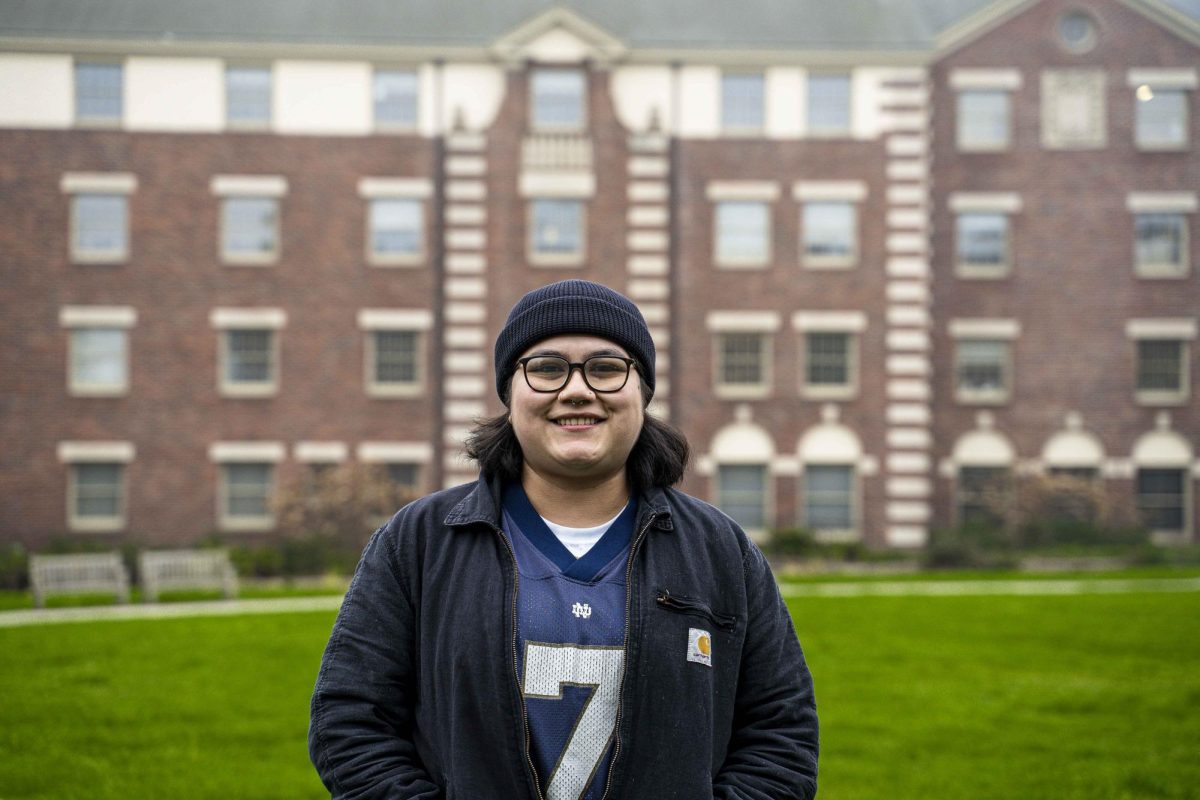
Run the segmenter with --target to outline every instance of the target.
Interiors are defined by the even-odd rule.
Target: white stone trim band
[[[130,328],[136,325],[137,319],[137,310],[130,306],[62,306],[59,312],[60,326],[69,328],[86,327]]]

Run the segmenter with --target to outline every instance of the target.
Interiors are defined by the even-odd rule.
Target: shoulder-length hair
[[[652,487],[666,487],[676,484],[682,477],[689,461],[690,449],[687,441],[681,433],[665,422],[646,414],[642,428],[626,462],[626,473],[631,488],[636,492]],[[481,422],[472,430],[465,442],[465,453],[478,464],[484,478],[498,478],[505,482],[518,482],[522,477],[523,453],[507,412]]]

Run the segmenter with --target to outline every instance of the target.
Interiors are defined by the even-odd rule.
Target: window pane
[[[1003,147],[1009,143],[1010,119],[1010,97],[1007,91],[972,91],[959,92],[957,107],[957,133],[959,145],[969,147]]]
[[[581,128],[584,123],[584,102],[585,82],[583,73],[575,70],[536,70],[532,76],[532,123],[535,128]]]
[[[1182,532],[1185,528],[1185,480],[1184,471],[1179,469],[1141,469],[1137,475],[1137,500],[1139,512],[1145,525],[1152,530]]]
[[[223,201],[224,225],[223,252],[227,254],[270,254],[275,252],[277,245],[277,222],[278,202],[272,198],[230,197]]]
[[[79,119],[119,121],[122,115],[122,66],[118,64],[84,62],[75,64],[75,87],[76,114]]]
[[[418,370],[417,333],[410,331],[376,331],[374,335],[375,339],[375,383],[410,384],[418,381]]]
[[[720,202],[716,204],[717,258],[719,262],[735,262],[758,263],[765,262],[768,256],[769,210],[767,203],[755,202]]]
[[[1135,227],[1136,231],[1135,252],[1136,263],[1140,267],[1150,267],[1169,268],[1174,274],[1185,270],[1186,218],[1184,214],[1166,213],[1148,213],[1135,215]]]
[[[847,386],[850,382],[849,348],[851,335],[844,333],[809,333],[806,337],[807,352],[806,365],[806,383],[811,386]]]
[[[729,333],[720,336],[720,383],[728,385],[759,385],[765,382],[765,344],[763,335],[751,333]]]
[[[765,525],[765,509],[766,467],[761,465],[723,465],[718,467],[718,493],[717,504],[720,509],[745,529],[763,529]]]
[[[960,467],[957,491],[957,500],[960,523],[965,524],[976,523],[997,526],[1002,522],[1000,514],[1005,505],[1010,484],[1008,470],[1003,467]]]
[[[124,254],[127,248],[127,197],[123,195],[78,194],[74,196],[74,237],[73,248],[75,252]]]
[[[851,107],[850,101],[851,87],[850,76],[844,74],[828,75],[815,74],[808,77],[808,126],[811,133],[843,133],[849,131]]]
[[[1182,391],[1182,366],[1183,342],[1176,340],[1158,340],[1142,339],[1137,341],[1138,351],[1138,366],[1137,389],[1143,391],[1154,391],[1177,392]]]
[[[127,381],[127,331],[120,329],[95,329],[79,328],[71,331],[71,384],[76,387],[124,389]]]
[[[1183,90],[1154,89],[1145,100],[1139,98],[1136,102],[1136,136],[1138,144],[1156,146],[1184,145],[1187,141],[1187,93]]]
[[[269,383],[272,379],[272,331],[262,330],[231,330],[226,333],[228,350],[227,355],[227,383]]]
[[[1004,341],[990,340],[960,340],[957,347],[958,363],[958,387],[960,391],[971,392],[994,392],[1006,390],[1006,369],[1008,353],[1008,343]]]
[[[418,464],[410,463],[390,463],[386,465],[388,478],[393,485],[402,490],[415,491],[419,488],[419,476],[420,468]]]
[[[99,463],[73,464],[75,494],[74,513],[75,517],[99,517],[106,518],[119,517],[121,513],[121,501],[123,468],[122,464]]]
[[[533,252],[543,254],[576,254],[582,252],[582,225],[583,205],[581,201],[571,200],[534,200],[532,204],[533,214]]]
[[[728,129],[738,129],[761,130],[764,124],[764,82],[762,74],[724,74],[722,78],[722,127]]]
[[[987,267],[1001,267],[1009,263],[1008,244],[1009,232],[1007,215],[986,213],[958,214],[956,222],[958,261],[960,265]]]
[[[418,94],[418,80],[416,71],[380,70],[374,73],[373,92],[375,122],[400,126],[415,126],[417,122]]]
[[[804,480],[805,527],[815,530],[848,530],[854,528],[853,513],[853,487],[854,483],[853,468],[848,466],[825,466],[809,465],[805,467]]]
[[[806,257],[818,259],[836,259],[853,260],[856,249],[856,210],[854,204],[843,202],[811,202],[803,205],[803,221],[804,253]]]
[[[372,252],[381,255],[417,255],[422,251],[423,215],[421,202],[413,199],[376,199],[371,201],[369,208]]]
[[[226,69],[226,95],[228,121],[235,123],[268,123],[271,118],[271,70],[267,68],[231,68]]]
[[[271,488],[272,466],[268,464],[245,463],[243,464],[225,464],[227,516],[238,516],[259,517],[270,516],[269,499]]]

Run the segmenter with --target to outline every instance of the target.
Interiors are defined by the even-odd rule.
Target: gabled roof
[[[1003,0],[645,0],[378,0],[139,0],[1,0],[0,5],[0,47],[35,40],[143,41],[163,44],[254,43],[412,48],[477,49],[481,54],[551,9],[565,9],[582,26],[589,26],[632,50],[671,51],[791,51],[932,52],[946,30]],[[1200,0],[1128,0],[1144,6],[1160,6],[1179,20],[1200,21]]]

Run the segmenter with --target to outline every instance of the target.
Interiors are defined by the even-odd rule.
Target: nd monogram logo
[[[589,618],[592,612],[590,605],[576,602],[572,607],[572,613],[578,618]]]

